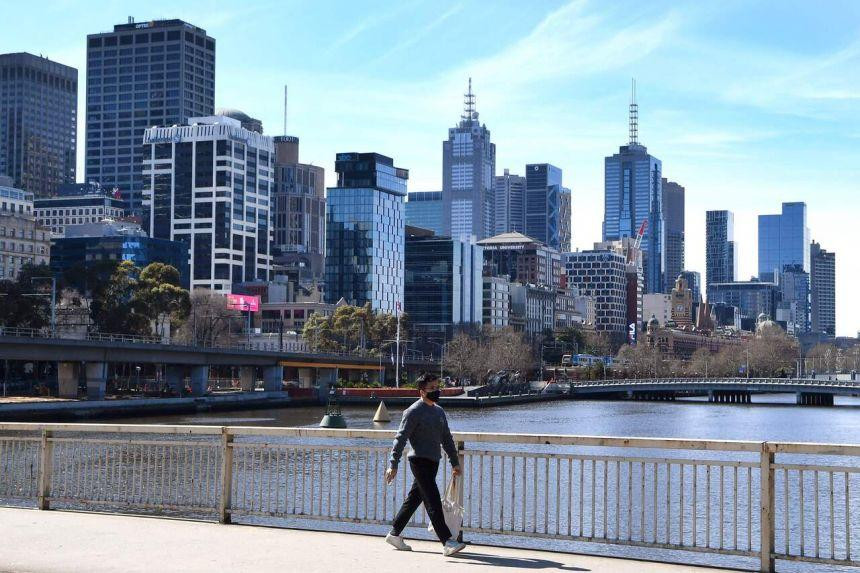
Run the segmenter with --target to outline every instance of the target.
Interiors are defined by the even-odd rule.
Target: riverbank
[[[113,399],[95,401],[77,400],[41,400],[0,404],[0,421],[46,421],[177,415],[214,411],[232,411],[316,405],[318,401],[314,398],[291,398],[287,392],[265,392],[217,394],[200,397]]]

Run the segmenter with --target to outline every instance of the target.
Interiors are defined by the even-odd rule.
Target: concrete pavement
[[[624,573],[677,573],[691,571],[718,571],[714,569],[557,553],[471,545],[456,557],[443,558],[438,542],[410,541],[414,552],[396,552],[380,537],[201,522],[158,518],[21,509],[0,508],[0,572],[30,573],[175,572],[283,573],[288,572],[306,573],[338,571],[352,573],[395,571],[413,573],[433,572],[472,573],[497,570],[580,571]]]

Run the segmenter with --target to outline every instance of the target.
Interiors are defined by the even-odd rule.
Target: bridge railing
[[[470,539],[503,543],[506,538],[543,539],[543,547],[587,552],[602,543],[618,546],[616,552],[643,551],[652,559],[666,560],[665,549],[697,552],[716,565],[740,558],[749,567],[772,572],[775,560],[860,566],[857,533],[860,521],[860,446],[823,444],[512,434],[455,433],[464,474],[462,501],[465,508],[464,530]],[[385,486],[383,478],[393,431],[291,428],[50,424],[0,424],[0,503],[59,509],[90,510],[201,517],[237,522],[311,528],[330,527],[349,529],[389,523],[412,484],[405,461],[393,485]],[[451,471],[443,459],[438,482],[444,485]],[[411,527],[427,527],[426,513],[414,517]]]
[[[696,385],[711,386],[717,384],[724,385],[729,384],[741,386],[760,385],[770,385],[795,386],[799,385],[820,386],[832,386],[855,387],[860,388],[860,381],[842,380],[826,380],[806,378],[743,378],[721,377],[719,378],[660,378],[620,379],[576,380],[569,381],[570,388],[617,387],[626,387],[663,385],[667,386]]]
[[[363,352],[327,350],[323,351],[314,351],[304,342],[291,341],[285,340],[282,344],[277,341],[267,340],[238,341],[225,343],[210,343],[196,344],[172,340],[168,342],[157,336],[135,335],[94,332],[70,333],[51,333],[50,329],[44,328],[38,329],[0,326],[0,337],[76,340],[84,340],[100,342],[113,342],[159,344],[168,344],[172,346],[182,346],[198,349],[231,350],[242,351],[308,353],[323,357],[363,359],[373,358],[378,360],[379,356],[367,351]],[[406,358],[412,361],[426,360],[422,357],[415,355]],[[388,364],[388,357],[382,356],[382,365]]]

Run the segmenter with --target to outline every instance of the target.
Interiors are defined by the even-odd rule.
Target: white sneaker
[[[449,540],[445,542],[443,552],[444,556],[450,556],[455,554],[461,551],[466,547],[465,543],[458,542],[454,540]]]
[[[410,551],[413,549],[407,544],[406,544],[401,536],[395,536],[390,533],[386,535],[385,541],[399,551]]]

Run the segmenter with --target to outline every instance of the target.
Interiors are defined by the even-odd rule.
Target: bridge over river
[[[833,405],[835,396],[860,396],[860,380],[826,380],[806,378],[652,378],[648,379],[610,379],[570,382],[570,396],[574,398],[622,398],[638,400],[673,400],[679,397],[696,396],[707,396],[710,402],[733,403],[750,403],[752,394],[771,394],[780,393],[795,394],[797,405]]]

